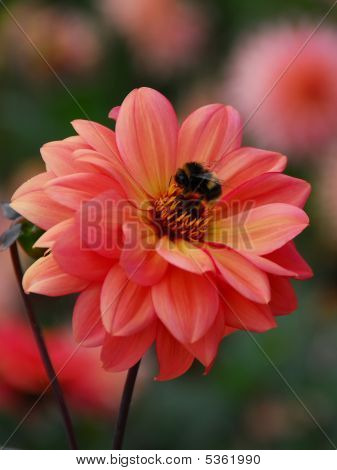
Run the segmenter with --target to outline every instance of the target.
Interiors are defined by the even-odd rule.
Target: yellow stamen
[[[196,242],[202,241],[207,230],[209,222],[211,219],[211,213],[206,202],[200,199],[188,198],[174,182],[168,189],[167,193],[152,202],[153,208],[151,212],[152,220],[158,231],[160,236],[166,235],[173,239],[182,238],[189,241]]]

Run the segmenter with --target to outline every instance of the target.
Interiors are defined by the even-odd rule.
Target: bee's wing
[[[215,175],[208,173],[202,175],[200,175],[199,178],[202,179],[216,183],[218,183],[222,186],[228,187],[232,189],[236,189],[235,188],[234,186],[230,186],[225,180],[222,180],[215,176]]]

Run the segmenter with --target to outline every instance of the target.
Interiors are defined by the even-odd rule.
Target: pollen
[[[207,230],[211,215],[206,203],[199,198],[192,195],[184,195],[181,189],[175,184],[171,184],[166,194],[153,201],[152,206],[152,221],[159,233],[159,236],[167,235],[172,240],[180,238],[193,242],[198,242],[202,241]]]

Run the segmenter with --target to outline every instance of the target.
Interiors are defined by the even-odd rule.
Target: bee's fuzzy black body
[[[189,195],[195,195],[199,197],[199,199],[209,202],[220,197],[222,190],[221,185],[219,181],[210,171],[206,169],[198,162],[188,162],[182,168],[178,169],[175,175],[175,181],[178,186],[183,189],[184,194]]]

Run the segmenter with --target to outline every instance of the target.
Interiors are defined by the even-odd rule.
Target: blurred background
[[[289,158],[288,174],[308,179],[314,188],[308,207],[312,226],[299,238],[298,247],[314,269],[314,279],[296,284],[299,300],[299,310],[288,317],[279,317],[279,328],[261,335],[234,334],[223,342],[216,364],[208,377],[202,376],[202,367],[195,366],[186,376],[167,383],[153,382],[157,367],[150,356],[143,365],[126,439],[126,448],[152,449],[328,449],[337,438],[337,142],[337,6],[317,28],[332,3],[325,0],[102,0],[12,1],[0,0],[0,200],[7,201],[20,182],[41,171],[42,164],[38,149],[47,141],[62,139],[72,134],[69,121],[86,117],[111,126],[107,114],[132,88],[144,85],[159,89],[172,101],[182,118],[198,106],[219,101],[237,107],[246,121],[244,143],[286,153]],[[6,441],[47,383],[25,317],[7,253],[0,254],[0,445]],[[59,377],[70,405],[82,449],[110,449],[115,416],[124,379],[124,374],[109,374],[101,371],[95,350],[79,349]],[[62,425],[52,396],[48,392],[9,441],[7,447],[23,449],[67,449]],[[35,296],[33,300],[57,369],[76,349],[70,334],[72,298],[47,299]],[[1,233],[9,224],[0,220]]]

